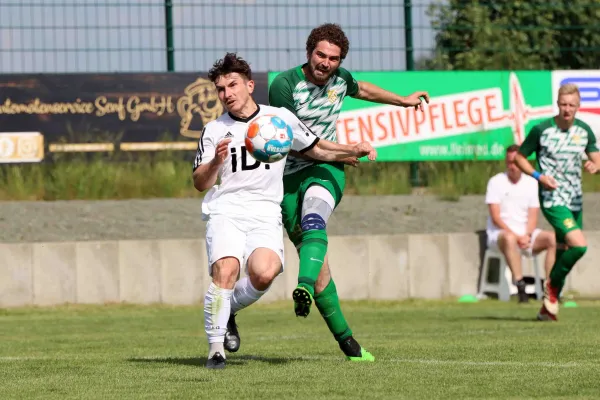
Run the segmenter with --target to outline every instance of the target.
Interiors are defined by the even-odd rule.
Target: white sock
[[[234,314],[243,309],[254,303],[262,297],[268,290],[260,291],[254,288],[248,276],[245,276],[238,281],[235,286],[231,300],[231,313]]]
[[[209,346],[209,353],[208,358],[211,358],[218,350],[224,358],[225,356],[223,346],[226,329],[230,314],[231,306],[231,298],[233,291],[232,289],[224,289],[219,287],[213,283],[211,283],[205,296],[204,307],[205,329],[207,335]]]

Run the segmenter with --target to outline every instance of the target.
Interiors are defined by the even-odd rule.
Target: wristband
[[[537,171],[535,171],[532,173],[532,177],[539,181],[540,177],[541,177],[541,173]]]

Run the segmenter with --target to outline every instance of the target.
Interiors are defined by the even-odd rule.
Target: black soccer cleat
[[[529,297],[525,290],[526,288],[526,283],[524,279],[522,279],[516,283],[518,294],[518,302],[521,303],[528,303],[529,301]]]
[[[225,334],[224,348],[229,352],[237,352],[240,347],[241,341],[240,337],[235,320],[235,314],[231,314],[228,321],[227,326],[227,330]]]
[[[211,369],[224,369],[226,365],[226,359],[218,352],[216,352],[212,357],[208,359],[206,364],[206,368]]]
[[[292,296],[294,303],[294,309],[296,316],[305,318],[309,315],[311,307],[313,301],[312,296],[306,288],[302,286],[299,286],[293,291]]]
[[[340,348],[344,353],[348,361],[362,361],[371,362],[375,361],[374,356],[363,348],[361,346],[351,335],[350,337],[338,342]]]

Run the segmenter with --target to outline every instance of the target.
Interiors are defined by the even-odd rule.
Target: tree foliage
[[[428,12],[438,33],[436,37],[436,45],[433,57],[419,63],[426,69],[446,70],[545,69],[597,69],[600,65],[600,23],[600,1],[596,0],[545,1],[541,0],[447,0],[443,3],[432,5]]]

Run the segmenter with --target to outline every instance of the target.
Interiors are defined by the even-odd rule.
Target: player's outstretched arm
[[[367,156],[369,160],[374,161],[377,156],[376,150],[367,142],[362,142],[355,145],[346,145],[333,142],[326,140],[320,140],[313,148],[306,152],[306,154],[315,159],[323,161],[339,161],[351,157],[360,157]]]
[[[549,190],[553,190],[557,188],[558,184],[555,179],[551,176],[541,174],[532,167],[531,163],[527,159],[522,153],[518,152],[515,158],[515,163],[523,173],[527,174],[533,177],[539,181],[545,188]]]
[[[215,185],[220,167],[224,162],[228,155],[228,146],[232,139],[225,139],[218,143],[215,149],[215,156],[208,162],[199,166],[194,170],[193,175],[194,187],[201,192],[206,190]]]
[[[429,103],[430,98],[427,91],[418,91],[408,96],[404,97],[379,87],[371,83],[363,81],[358,81],[359,90],[353,97],[363,100],[378,103],[407,107],[415,107],[415,109],[423,111],[423,103],[422,99],[427,103]]]

